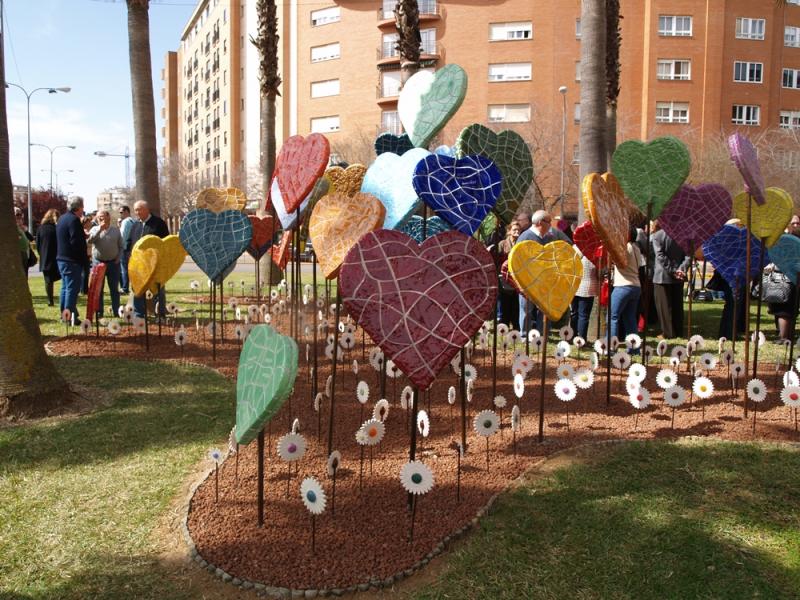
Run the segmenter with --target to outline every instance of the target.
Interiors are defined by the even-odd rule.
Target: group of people
[[[137,201],[134,205],[134,218],[128,206],[120,207],[116,224],[108,210],[102,209],[91,215],[85,215],[83,198],[76,196],[68,199],[66,212],[60,216],[57,209],[51,208],[45,214],[33,238],[24,227],[24,213],[18,208],[14,208],[19,232],[23,268],[25,272],[37,261],[35,251],[38,251],[39,270],[43,275],[48,304],[54,306],[55,297],[54,288],[56,282],[61,281],[59,307],[62,314],[68,308],[73,323],[80,319],[77,306],[79,293],[87,293],[90,269],[94,265],[105,264],[105,278],[100,292],[99,313],[103,313],[103,295],[107,283],[113,314],[119,314],[121,294],[130,294],[128,263],[133,245],[144,235],[154,235],[163,238],[169,235],[168,225],[159,217],[151,213],[147,201]],[[145,298],[133,298],[134,313],[141,317],[145,312]],[[165,298],[162,290],[156,300],[160,305],[160,311],[164,312]]]

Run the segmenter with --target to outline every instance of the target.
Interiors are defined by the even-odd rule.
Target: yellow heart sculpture
[[[151,249],[155,251],[157,255],[157,263],[156,270],[152,278],[152,284],[151,291],[155,291],[156,285],[164,286],[178,271],[185,261],[186,256],[186,252],[181,243],[178,235],[171,235],[162,239],[154,235],[146,235],[136,242],[133,249],[140,248],[144,250]]]
[[[139,297],[145,294],[148,289],[152,289],[153,285],[153,279],[156,271],[158,260],[158,255],[156,251],[152,249],[146,249],[134,247],[131,253],[128,265],[128,272],[130,284],[135,296]]]
[[[773,187],[765,189],[765,202],[762,206],[753,201],[751,210],[752,217],[751,232],[754,236],[760,239],[766,238],[766,246],[770,247],[774,245],[783,233],[792,216],[794,208],[791,196],[784,189]],[[733,199],[733,215],[746,225],[747,219],[748,193],[742,192]]]
[[[582,193],[584,205],[594,228],[614,262],[620,268],[627,266],[627,243],[629,235],[629,206],[621,187],[612,173],[606,173],[602,175],[595,173],[590,173],[583,179]]]
[[[227,210],[243,210],[247,202],[246,194],[237,188],[206,188],[198,193],[196,200],[196,208],[201,209],[207,209],[217,213]]]
[[[367,167],[361,164],[353,164],[344,169],[339,166],[333,166],[326,169],[325,175],[330,182],[329,194],[339,194],[351,197],[360,191],[363,180],[367,170]]]
[[[374,196],[364,193],[358,193],[350,197],[340,194],[327,194],[315,206],[309,221],[309,233],[322,271],[327,279],[335,278],[347,252],[366,234],[383,226],[386,212],[385,206]]]
[[[523,241],[514,245],[508,259],[509,272],[522,290],[550,320],[554,322],[560,319],[569,306],[579,286],[583,273],[583,269],[580,256],[568,243],[559,240],[543,246],[533,241]]]

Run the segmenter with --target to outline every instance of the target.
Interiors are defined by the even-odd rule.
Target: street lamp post
[[[44,144],[38,143],[29,143],[29,147],[33,146],[37,146],[45,148],[49,150],[50,154],[50,190],[53,191],[53,155],[55,151],[60,148],[66,148],[74,150],[76,149],[76,145],[60,145],[52,147]]]
[[[29,92],[23,87],[17,84],[6,82],[6,87],[12,86],[18,88],[26,95],[27,105],[27,133],[28,151],[27,155],[28,161],[28,188],[27,192],[28,200],[28,228],[29,232],[33,233],[32,205],[32,192],[31,188],[32,184],[31,175],[31,153],[30,149],[31,145],[30,126],[31,122],[30,115],[30,104],[31,96],[36,92],[42,90],[47,90],[51,95],[60,92],[67,93],[71,91],[71,87],[44,87],[36,88]]]
[[[558,90],[562,97],[562,137],[561,160],[560,185],[561,214],[563,218],[564,212],[565,175],[565,164],[566,142],[566,100],[567,86],[560,86]]]
[[[128,146],[126,146],[124,154],[120,154],[108,153],[104,151],[95,151],[94,154],[99,157],[121,157],[125,158],[125,166],[126,172],[125,176],[126,182],[126,188],[130,190],[130,155]]]
[[[58,179],[60,174],[65,173],[72,173],[76,172],[72,169],[62,169],[60,170],[51,171],[51,194],[59,189],[59,184]],[[47,172],[47,169],[41,169],[40,172]],[[53,175],[55,180],[55,184],[53,187]]]

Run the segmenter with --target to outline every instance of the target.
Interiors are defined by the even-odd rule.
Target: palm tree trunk
[[[149,0],[127,0],[128,14],[129,53],[135,142],[135,159],[136,193],[137,199],[142,199],[147,201],[152,212],[160,215],[160,197],[158,183],[158,164],[154,102],[153,93],[149,33]]]
[[[607,164],[611,165],[611,158],[616,147],[617,131],[617,108],[620,89],[620,63],[619,59],[621,39],[619,22],[621,18],[620,13],[620,0],[606,0],[606,79],[607,83],[606,96],[606,144]]]
[[[414,74],[420,69],[421,37],[419,23],[419,12],[417,0],[398,0],[394,11],[396,27],[398,32],[398,48],[401,59],[401,87]]]

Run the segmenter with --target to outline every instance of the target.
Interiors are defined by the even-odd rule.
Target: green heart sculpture
[[[298,350],[296,342],[291,338],[280,334],[268,325],[263,324],[255,327],[251,330],[244,344],[240,357],[237,376],[236,439],[238,444],[248,444],[255,438],[269,420],[275,415],[292,392],[298,369]]]
[[[465,97],[467,88],[467,74],[459,65],[448,64],[434,74],[428,71],[419,71],[407,80],[398,98],[398,111],[399,117],[411,141],[415,147],[427,148],[431,141],[460,107]]]
[[[504,130],[497,133],[480,124],[471,124],[461,131],[455,143],[456,157],[461,158],[467,155],[481,155],[492,160],[499,168],[503,177],[502,191],[495,206],[494,210],[505,224],[509,224],[513,219],[532,182],[534,173],[532,157],[529,147],[519,134],[510,130]]]
[[[652,218],[656,218],[681,186],[689,174],[691,163],[689,151],[683,143],[675,137],[664,136],[647,143],[634,140],[626,141],[617,147],[612,158],[612,170],[626,195],[639,207],[642,212]],[[648,203],[652,203],[649,214]]]

